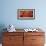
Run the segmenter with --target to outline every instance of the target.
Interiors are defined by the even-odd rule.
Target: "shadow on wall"
[[[2,43],[2,38],[3,34],[1,34],[7,30],[5,29],[4,31],[4,28],[6,28],[4,24],[0,24],[0,43]]]

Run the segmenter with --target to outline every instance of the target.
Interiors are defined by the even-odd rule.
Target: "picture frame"
[[[17,18],[23,20],[31,20],[35,19],[35,9],[18,9],[17,12]]]

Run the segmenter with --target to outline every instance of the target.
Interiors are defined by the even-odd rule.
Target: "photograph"
[[[31,19],[29,20],[34,19],[35,19],[35,9],[18,9],[17,12],[17,18],[20,19],[28,19],[26,20]]]

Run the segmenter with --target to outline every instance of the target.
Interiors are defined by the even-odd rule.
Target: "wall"
[[[0,20],[0,24],[4,24],[6,26],[10,24],[16,25],[14,26],[17,28],[27,28],[31,27],[29,28],[34,27],[38,27],[39,25],[45,27],[46,27],[46,20],[45,22],[46,18],[46,5],[45,7],[46,1],[42,0],[34,0],[36,1],[32,0],[1,0],[1,11]],[[36,9],[35,10],[35,20],[17,20],[17,9],[19,9],[20,8],[29,8],[27,9],[32,8]]]

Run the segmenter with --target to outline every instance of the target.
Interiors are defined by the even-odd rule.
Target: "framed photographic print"
[[[24,19],[28,20],[35,19],[35,9],[18,9],[17,12],[17,18],[20,19]]]

